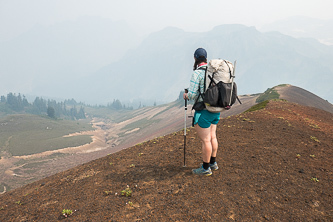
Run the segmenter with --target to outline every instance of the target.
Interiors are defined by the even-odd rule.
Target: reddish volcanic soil
[[[265,109],[221,119],[218,125],[219,152],[217,158],[219,169],[208,177],[191,175],[191,169],[198,167],[201,161],[201,144],[192,127],[187,130],[186,167],[183,167],[183,152],[184,142],[183,131],[160,137],[76,167],[6,193],[0,196],[0,221],[56,221],[60,220],[75,221],[333,221],[333,114],[317,109],[281,101],[271,101]],[[61,214],[64,209],[71,209],[73,213],[66,218]],[[127,187],[130,192],[128,197],[120,195]]]

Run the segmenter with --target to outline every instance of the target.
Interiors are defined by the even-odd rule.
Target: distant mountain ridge
[[[287,82],[293,85],[297,85],[303,88],[311,89],[316,94],[333,102],[333,93],[331,83],[333,79],[333,64],[328,61],[333,60],[333,50],[328,46],[324,46],[318,42],[301,39],[296,39],[276,32],[264,33],[259,32],[253,27],[248,27],[241,25],[221,25],[206,33],[195,33],[185,32],[179,29],[170,27],[151,35],[145,39],[139,47],[131,51],[118,62],[110,64],[86,80],[90,83],[94,81],[95,85],[86,91],[86,96],[94,92],[102,100],[112,96],[120,99],[133,98],[147,98],[154,100],[171,101],[178,96],[180,90],[188,86],[193,64],[193,51],[198,47],[203,47],[207,49],[209,59],[216,58],[221,58],[233,61],[237,59],[236,80],[240,94],[256,93],[265,90],[266,85],[276,85]],[[106,97],[104,92],[108,92]]]

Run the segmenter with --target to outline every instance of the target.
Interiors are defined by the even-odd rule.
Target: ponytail
[[[202,56],[198,58],[195,58],[194,67],[193,65],[193,70],[196,70],[198,68],[199,64],[203,63],[203,62],[207,63],[207,58],[206,58]]]

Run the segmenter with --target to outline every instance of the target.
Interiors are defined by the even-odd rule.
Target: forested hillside
[[[51,99],[46,100],[40,97],[36,97],[32,103],[29,103],[25,96],[20,94],[17,95],[12,93],[8,93],[7,96],[1,96],[0,103],[0,117],[7,114],[22,113],[26,113],[40,115],[47,115],[51,118],[57,118],[80,119],[85,119],[85,113],[84,109],[83,104],[77,103],[74,99],[70,100],[66,100],[62,102],[58,102],[54,100],[49,100]]]

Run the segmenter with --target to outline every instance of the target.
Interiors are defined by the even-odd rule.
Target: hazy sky
[[[0,40],[7,40],[28,30],[37,24],[48,26],[58,22],[69,20],[76,20],[78,17],[86,15],[93,16],[99,16],[115,20],[125,20],[130,24],[141,28],[143,32],[148,32],[157,31],[167,26],[173,26],[181,28],[187,31],[206,31],[211,29],[216,25],[237,23],[256,27],[292,16],[304,16],[323,19],[333,19],[333,15],[332,11],[333,5],[333,0],[233,0],[231,1],[215,0],[112,0],[0,0]]]

